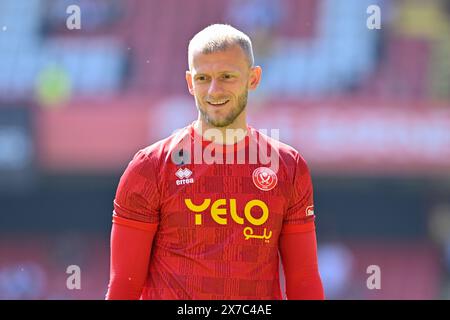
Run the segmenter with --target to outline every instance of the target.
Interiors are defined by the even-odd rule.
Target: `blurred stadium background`
[[[299,149],[311,167],[315,191],[320,268],[327,296],[331,299],[450,299],[450,2],[446,0],[238,0],[234,1],[182,0],[0,0],[0,299],[104,299],[109,275],[109,239],[113,198],[120,175],[135,152],[191,122],[196,116],[194,102],[187,92],[184,75],[187,65],[187,45],[190,38],[208,24],[222,22],[233,24],[246,32],[253,38],[257,63],[264,68],[261,88],[251,95],[248,109],[251,124],[258,129],[280,128],[280,139]],[[81,8],[81,30],[68,30],[66,8],[73,3]],[[77,264],[81,269],[81,290],[68,290],[66,267]],[[381,290],[369,290],[366,286],[368,265],[378,265],[381,270]],[[369,30],[366,25],[368,5],[381,7],[381,30]]]

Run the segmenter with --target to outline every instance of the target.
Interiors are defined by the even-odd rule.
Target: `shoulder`
[[[261,145],[261,144],[265,145],[270,152],[274,152],[278,157],[280,161],[280,164],[289,167],[296,167],[300,166],[307,169],[307,164],[305,160],[301,154],[297,149],[290,145],[282,142],[277,139],[277,137],[271,137],[266,134],[251,127],[250,127],[253,132],[253,135],[257,136],[258,144]]]
[[[168,137],[158,141],[148,146],[137,151],[129,162],[121,178],[121,183],[125,185],[133,184],[146,185],[151,182],[151,183],[160,181],[161,173],[164,172],[164,164],[171,160],[171,155],[181,143],[184,137],[188,134],[186,128],[184,128],[177,131]]]
[[[189,137],[189,132],[187,127],[185,127],[176,131],[171,135],[152,144],[142,149],[138,150],[134,156],[132,161],[139,163],[143,166],[148,166],[159,167],[163,163],[171,160],[172,153],[179,150],[179,148]]]

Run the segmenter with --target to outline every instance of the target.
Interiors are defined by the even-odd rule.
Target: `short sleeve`
[[[288,208],[284,218],[282,233],[307,232],[315,229],[314,220],[315,220],[313,194],[313,187],[309,169],[304,159],[299,155],[297,155],[293,184],[293,188]]]
[[[156,167],[151,158],[141,149],[135,155],[128,165],[120,179],[114,201],[114,214],[120,217],[137,221],[156,224],[159,223],[160,193],[158,189]]]

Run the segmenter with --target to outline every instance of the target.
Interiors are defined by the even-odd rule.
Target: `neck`
[[[217,127],[210,124],[202,118],[201,113],[193,126],[194,130],[206,140],[212,141],[218,144],[234,144],[244,139],[247,134],[247,124],[246,120],[245,109],[235,120],[234,122],[227,126],[223,127]]]

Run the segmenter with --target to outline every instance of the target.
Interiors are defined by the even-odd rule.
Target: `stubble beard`
[[[246,107],[248,98],[248,92],[246,89],[242,94],[238,96],[237,106],[228,112],[228,114],[222,119],[215,119],[209,115],[207,111],[201,107],[199,102],[196,103],[197,108],[200,113],[203,120],[210,125],[214,127],[222,128],[227,126],[233,123],[239,115],[243,112]]]

